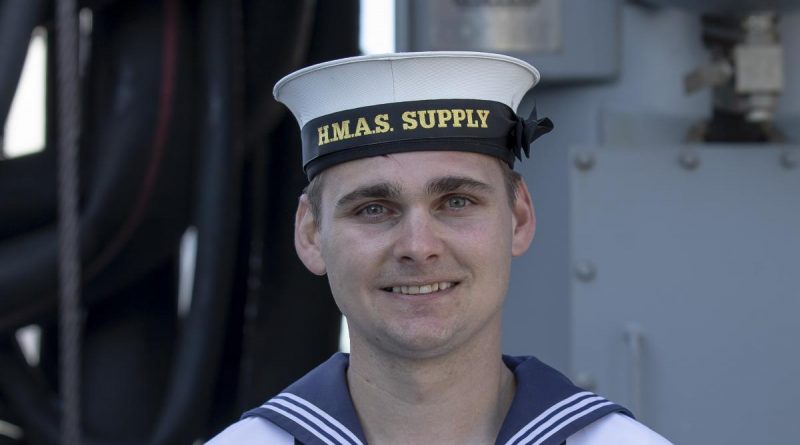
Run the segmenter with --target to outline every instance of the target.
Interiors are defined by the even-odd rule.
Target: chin
[[[389,344],[394,353],[409,358],[430,358],[443,355],[456,348],[458,341],[455,335],[453,335],[453,329],[416,329],[411,331],[405,330],[402,332],[394,332],[389,335]]]

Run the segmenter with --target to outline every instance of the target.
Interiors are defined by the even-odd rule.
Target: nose
[[[414,209],[408,213],[399,226],[394,250],[395,256],[401,263],[421,265],[435,261],[441,256],[444,246],[435,219],[427,211]]]

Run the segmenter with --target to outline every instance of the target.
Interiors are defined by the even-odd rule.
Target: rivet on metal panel
[[[783,168],[790,170],[796,168],[800,163],[800,150],[786,150],[781,153],[780,159],[780,163]]]
[[[579,372],[574,381],[577,386],[589,391],[595,391],[597,384],[595,377],[591,374],[587,372]]]
[[[681,166],[685,169],[690,171],[694,170],[698,168],[700,164],[700,159],[697,153],[693,151],[682,151],[678,157],[678,161]]]
[[[585,282],[589,282],[593,280],[596,276],[596,267],[591,261],[587,260],[579,260],[575,265],[575,274],[577,278],[581,281]]]
[[[587,171],[593,168],[596,162],[595,158],[593,154],[584,152],[576,155],[574,159],[574,165],[581,171]]]

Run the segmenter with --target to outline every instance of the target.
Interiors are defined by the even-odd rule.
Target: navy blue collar
[[[533,357],[517,357],[503,356],[506,366],[514,372],[517,388],[513,401],[496,441],[496,445],[542,445],[561,444],[571,435],[598,419],[612,412],[620,412],[632,417],[628,410],[601,397],[575,386],[563,375]],[[287,431],[305,445],[328,444],[367,445],[366,440],[349,393],[346,376],[349,359],[347,354],[338,353],[261,406],[245,413],[243,417],[257,416],[265,418]]]

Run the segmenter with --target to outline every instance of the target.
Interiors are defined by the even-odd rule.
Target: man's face
[[[298,214],[296,241],[299,255],[313,273],[327,273],[334,298],[349,322],[353,350],[362,347],[377,348],[399,356],[428,357],[445,353],[484,335],[499,337],[502,304],[507,290],[511,257],[523,253],[532,239],[535,223],[527,189],[521,184],[516,204],[510,208],[501,167],[494,158],[478,154],[445,151],[441,152],[414,152],[372,157],[340,164],[324,171],[321,211],[315,220],[308,211],[307,201],[302,198]]]

